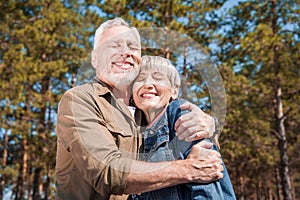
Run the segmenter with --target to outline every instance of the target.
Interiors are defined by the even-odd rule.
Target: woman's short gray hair
[[[115,19],[108,20],[101,24],[98,28],[95,33],[94,40],[94,45],[93,49],[95,50],[99,45],[100,38],[101,38],[104,31],[114,26],[123,26],[127,27],[131,29],[135,32],[138,37],[138,38],[140,42],[140,35],[138,31],[135,27],[131,27],[124,19],[120,18],[113,18]]]
[[[165,74],[169,80],[173,88],[179,88],[181,83],[180,77],[178,72],[176,68],[171,63],[168,59],[162,57],[156,56],[146,56],[146,55],[142,57],[141,71],[144,70],[157,70]]]

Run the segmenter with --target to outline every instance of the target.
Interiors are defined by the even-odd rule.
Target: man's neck
[[[131,85],[125,85],[121,86],[119,83],[118,87],[113,87],[112,85],[114,84],[110,84],[100,78],[96,77],[98,80],[99,81],[103,83],[114,95],[116,98],[117,99],[123,101],[128,107],[132,93],[131,90]]]
[[[112,91],[113,95],[114,94],[117,99],[122,101],[127,105],[129,105],[130,100],[132,93],[131,93],[129,88],[125,89],[127,88],[114,88]]]

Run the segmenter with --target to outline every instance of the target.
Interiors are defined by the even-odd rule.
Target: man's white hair
[[[95,50],[99,45],[100,38],[101,38],[104,31],[112,27],[117,26],[123,26],[127,27],[131,29],[135,32],[138,37],[138,38],[140,42],[140,35],[138,31],[135,27],[131,27],[126,21],[121,18],[113,18],[115,19],[105,21],[105,22],[101,24],[98,28],[95,33],[94,41],[94,45],[93,49]]]

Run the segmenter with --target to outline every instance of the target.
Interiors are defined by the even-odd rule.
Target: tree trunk
[[[281,80],[279,76],[279,72],[280,64],[278,60],[278,47],[275,45],[273,49],[274,53],[273,65],[274,69],[275,77],[274,89],[275,99],[274,97],[275,103],[275,130],[279,140],[278,145],[279,150],[280,154],[280,171],[282,190],[284,200],[292,200],[291,191],[291,185],[289,173],[289,164],[287,150],[287,144],[286,133],[284,123],[286,116],[284,115],[282,97],[282,91]],[[274,36],[278,35],[277,34],[277,20],[276,1],[272,0],[272,15],[273,13],[272,27]]]
[[[8,143],[9,139],[8,134],[9,127],[8,120],[8,114],[10,113],[6,113],[4,125],[5,129],[3,145],[3,150],[2,167],[2,172],[4,172],[7,165],[8,149]],[[0,199],[3,199],[3,194],[5,187],[5,173],[1,173],[3,174],[0,177]],[[9,108],[10,106],[10,100],[8,97],[7,100],[6,107]]]
[[[3,172],[5,169],[7,164],[8,148],[8,130],[6,127],[4,137],[3,151],[2,168]],[[3,199],[3,194],[5,186],[5,173],[2,173],[1,177],[0,175],[0,183],[1,181],[0,190],[0,199]]]
[[[268,199],[271,200],[275,199],[273,196],[272,189],[269,187],[267,188],[268,192]]]
[[[289,173],[289,163],[287,151],[287,142],[285,128],[284,124],[284,120],[283,107],[281,97],[281,87],[279,86],[276,91],[276,118],[275,123],[276,130],[280,136],[278,146],[280,153],[280,172],[282,188],[283,196],[284,200],[290,200],[292,199],[291,192],[291,185]]]
[[[22,160],[21,165],[19,171],[19,175],[17,180],[16,193],[15,200],[22,200],[24,195],[24,182],[27,170],[27,166],[28,154],[27,149],[28,151],[27,140],[26,135],[22,140]]]
[[[277,199],[279,200],[283,199],[281,197],[281,190],[280,177],[279,170],[276,166],[275,171],[276,185],[276,191]]]
[[[31,166],[29,166],[28,168],[27,177],[28,175],[27,180],[27,189],[28,187],[27,194],[27,200],[32,200],[32,194],[31,196],[32,192],[31,194],[32,188],[32,171],[33,167]]]
[[[45,184],[43,185],[44,199],[45,200],[49,199],[49,188],[51,179],[50,178],[51,176],[49,167],[47,167],[47,175]]]
[[[237,199],[241,200],[245,200],[244,196],[245,192],[244,187],[244,178],[240,172],[243,170],[240,170],[244,167],[243,166],[242,164],[238,166],[236,170],[237,170],[236,175],[236,181],[237,185],[236,192]]]
[[[42,169],[41,167],[37,167],[34,171],[33,189],[32,198],[32,199],[37,200],[41,199],[40,194],[40,193],[39,189],[41,180],[40,180]]]
[[[182,94],[181,97],[185,99],[188,99],[187,92],[186,87],[187,89],[187,46],[185,46],[184,49],[183,68],[181,82],[181,90]]]

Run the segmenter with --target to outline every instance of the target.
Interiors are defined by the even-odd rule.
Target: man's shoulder
[[[106,93],[108,92],[108,88],[104,86],[98,82],[90,82],[92,83],[87,83],[73,87],[66,91],[65,94],[67,93],[78,94],[89,94],[102,93]]]
[[[92,91],[92,87],[90,83],[86,83],[88,84],[79,85],[71,88],[65,91],[63,96],[70,95],[74,95],[82,93],[90,93],[88,92]]]

